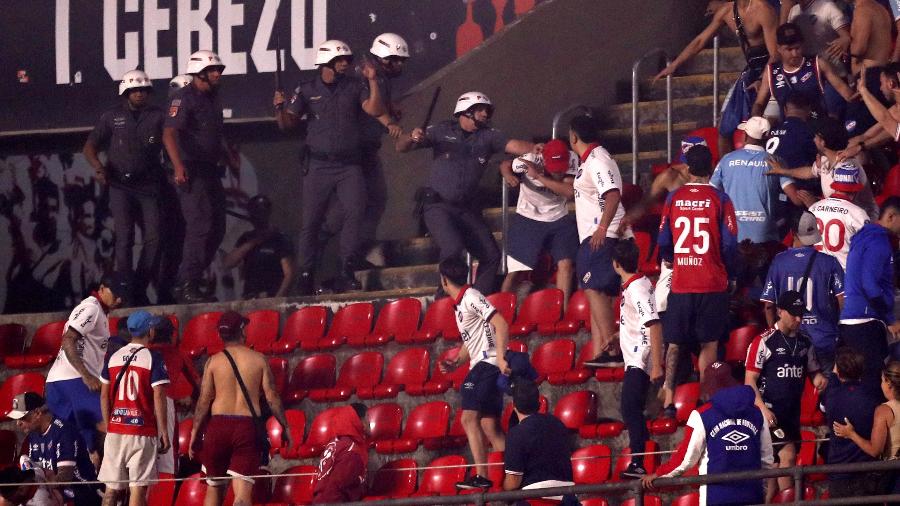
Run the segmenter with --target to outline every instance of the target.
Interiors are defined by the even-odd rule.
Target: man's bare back
[[[214,397],[211,407],[211,415],[251,415],[241,389],[235,377],[233,369],[223,351],[210,358],[205,367],[205,374],[211,375],[213,393]],[[268,375],[268,385],[272,384],[271,372],[263,355],[242,345],[230,345],[225,348],[232,356],[235,361],[252,400],[257,416],[260,412],[260,394],[265,387],[265,380]]]
[[[777,18],[771,6],[764,0],[737,0],[738,4],[738,12],[743,22],[744,31],[746,35],[748,43],[752,47],[765,45],[764,24],[774,22],[777,27]],[[737,27],[733,12],[733,1],[731,2],[723,2],[716,12],[716,16],[722,16],[722,20],[729,28],[732,33],[736,33]]]
[[[881,66],[887,64],[891,56],[892,44],[891,36],[892,24],[891,15],[885,7],[872,0],[855,0],[853,20],[851,27],[851,46],[850,50],[853,57],[853,67],[854,72],[858,71],[858,67],[862,61],[868,66]]]

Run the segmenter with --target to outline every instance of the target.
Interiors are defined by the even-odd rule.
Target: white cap
[[[191,53],[185,74],[197,74],[210,67],[220,67],[221,70],[224,71],[225,66],[221,59],[215,52],[208,50],[201,50]]]
[[[324,42],[318,47],[315,60],[315,65],[324,65],[329,63],[335,58],[343,56],[352,56],[352,52],[348,44],[340,40],[329,40]]]
[[[476,91],[473,91],[462,94],[458,99],[454,111],[454,115],[462,113],[466,111],[474,105],[484,104],[492,107],[492,103],[486,94]]]
[[[128,90],[142,88],[152,88],[152,83],[146,73],[140,70],[132,70],[125,73],[119,85],[119,95],[125,94]]]
[[[407,43],[401,36],[393,33],[383,33],[374,39],[370,51],[374,55],[380,58],[387,58],[392,56],[406,58],[410,56]]]
[[[766,118],[759,116],[750,117],[746,122],[739,124],[737,128],[744,131],[748,136],[754,139],[762,140],[771,128],[771,124]]]

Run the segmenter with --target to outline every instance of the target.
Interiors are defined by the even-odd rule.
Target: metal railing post
[[[713,127],[718,127],[718,120],[719,106],[718,102],[719,96],[719,65],[720,39],[718,35],[716,35],[713,40],[713,100],[712,123]]]
[[[801,502],[805,499],[803,496],[803,492],[804,474],[802,468],[797,468],[794,473],[793,480],[794,480],[795,502]]]
[[[559,132],[559,124],[563,116],[570,112],[577,111],[581,111],[590,112],[590,108],[584,105],[576,104],[568,107],[559,111],[555,114],[552,122],[551,137],[553,139],[557,139]]]
[[[475,279],[473,268],[473,257],[471,253],[467,251],[466,254],[466,264],[468,268],[468,283],[470,284],[474,283],[474,277]]]
[[[635,61],[632,68],[632,184],[638,184],[639,133],[638,129],[639,117],[638,102],[639,104],[639,73],[641,65],[646,59],[658,53],[664,57],[668,66],[671,62],[666,52],[660,48],[654,48]],[[672,109],[673,105],[672,100],[672,75],[666,76],[666,110],[667,118],[666,122],[667,128],[666,132],[667,138],[667,160],[671,163],[672,157],[672,144],[673,126]]]
[[[635,506],[644,506],[644,489],[640,480],[637,480],[636,484],[634,485],[635,497],[634,496],[635,501],[634,502]]]
[[[501,241],[501,274],[505,276],[508,272],[507,258],[508,244],[509,216],[509,206],[508,202],[509,192],[509,187],[505,179],[501,178],[501,196],[502,200],[501,211],[501,230],[502,234]]]

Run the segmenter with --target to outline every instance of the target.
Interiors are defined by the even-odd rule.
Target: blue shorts
[[[751,107],[756,98],[756,92],[746,88],[761,77],[762,70],[749,69],[745,69],[729,92],[724,105],[722,111],[719,129],[720,135],[730,139],[740,123],[747,120],[750,116],[751,112]]]
[[[614,270],[612,264],[612,251],[619,239],[607,237],[600,248],[593,252],[590,243],[591,238],[587,237],[581,244],[578,251],[576,262],[576,270],[580,288],[595,290],[614,297],[618,295],[620,290],[621,280],[619,276]]]
[[[74,423],[85,442],[90,453],[98,449],[96,438],[97,432],[96,427],[98,423],[102,421],[99,392],[93,392],[88,389],[81,378],[45,383],[46,403],[51,413],[56,417],[66,422]]]
[[[503,394],[496,384],[500,372],[499,368],[489,363],[482,361],[475,365],[466,376],[461,387],[461,406],[463,410],[476,411],[483,416],[500,418],[503,410]]]
[[[567,259],[571,260],[575,258],[578,248],[578,238],[577,227],[573,216],[569,215],[552,222],[542,222],[515,214],[510,219],[508,246],[508,256],[531,269],[536,267],[541,251],[547,250],[556,262]]]
[[[729,296],[727,292],[699,293],[677,293],[671,292],[667,300],[667,307],[663,321],[663,332],[665,344],[686,345],[721,341],[727,334]]]

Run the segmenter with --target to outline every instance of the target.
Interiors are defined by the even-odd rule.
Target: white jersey
[[[496,310],[483,294],[471,287],[464,285],[457,297],[455,307],[456,322],[464,344],[470,354],[470,368],[483,361],[496,365],[496,333],[489,321]]]
[[[816,249],[836,257],[842,268],[846,270],[846,263],[852,238],[869,220],[865,211],[858,206],[842,198],[830,197],[818,202],[810,207],[809,211],[815,215],[819,231],[822,236],[822,241],[815,245]]]
[[[574,184],[574,189],[576,212],[576,219],[580,243],[590,237],[597,230],[605,205],[605,195],[608,191],[615,190],[622,191],[622,178],[618,167],[605,148],[598,146],[591,150],[583,160],[576,173]],[[617,209],[612,220],[607,229],[606,237],[619,238],[618,229],[625,215],[625,211],[620,198]],[[622,235],[626,237],[632,237],[630,228]]]
[[[519,192],[516,213],[524,217],[543,222],[551,222],[556,221],[568,215],[568,210],[566,204],[566,198],[557,194],[545,186],[538,180],[527,175],[527,164],[521,160],[526,160],[539,165],[543,165],[543,157],[539,154],[528,153],[512,161],[512,169],[514,173],[522,174],[522,183],[519,187]],[[569,168],[565,175],[576,176],[579,162],[578,157],[574,152],[569,151]]]
[[[854,199],[854,203],[865,210],[870,220],[877,220],[879,212],[871,187],[868,182],[867,176],[861,164],[856,159],[852,158],[843,161],[836,165],[832,165],[826,156],[820,156],[811,167],[812,174],[820,178],[821,189],[823,196],[830,197],[836,192],[831,187],[834,177],[834,172],[835,168],[848,165],[858,169],[860,182],[864,187],[861,191],[857,193]]]
[[[625,367],[636,367],[648,372],[650,367],[650,339],[647,327],[648,323],[659,319],[655,306],[655,297],[653,285],[646,276],[639,274],[624,282],[620,309],[619,332],[619,339]]]
[[[673,270],[670,264],[666,262],[661,262],[660,267],[660,272],[654,291],[655,295],[656,307],[658,312],[663,312],[667,310],[667,300],[672,287],[672,278]]]
[[[70,328],[76,331],[81,337],[76,340],[76,350],[88,371],[96,377],[100,378],[110,335],[107,315],[98,299],[92,295],[85,299],[71,312],[64,329],[64,333]],[[70,363],[64,349],[61,348],[47,376],[47,382],[53,382],[81,378],[80,374]]]

